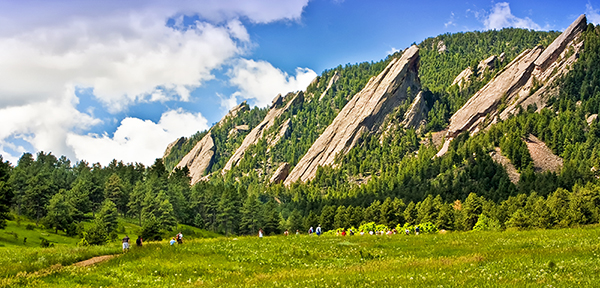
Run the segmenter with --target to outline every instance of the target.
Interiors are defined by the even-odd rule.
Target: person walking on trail
[[[175,244],[176,242],[176,240],[174,236],[169,242],[169,243],[171,246]]]
[[[180,231],[177,235],[177,238],[176,239],[178,244],[182,244],[182,241],[183,235]]]
[[[263,235],[264,233],[262,229],[259,229],[258,233],[258,237],[261,238],[263,238]]]
[[[125,252],[129,250],[129,241],[130,239],[127,235],[123,238],[122,243],[123,252]]]
[[[313,232],[313,227],[311,226],[308,231],[309,236],[312,236]]]
[[[320,225],[316,228],[316,232],[317,236],[320,236],[322,232],[321,230],[321,226]]]
[[[420,226],[416,226],[415,229],[415,235],[419,235],[420,228],[418,227]]]
[[[139,237],[136,239],[136,245],[140,247],[144,244],[142,243],[143,241],[141,236],[137,236]]]

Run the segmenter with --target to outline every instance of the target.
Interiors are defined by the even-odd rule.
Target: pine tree
[[[462,216],[462,225],[464,230],[471,230],[477,222],[479,216],[483,210],[483,204],[481,198],[474,193],[470,193],[463,204],[461,212]]]
[[[65,231],[70,224],[71,224],[73,220],[72,215],[74,209],[73,208],[66,198],[64,189],[58,193],[53,196],[50,200],[47,209],[47,214],[43,220],[44,226],[55,229],[55,233],[58,233],[58,230]]]
[[[106,181],[104,187],[104,199],[110,199],[116,205],[118,212],[123,215],[126,211],[127,200],[125,196],[126,195],[124,191],[123,182],[119,176],[114,172]]]
[[[157,200],[158,202],[158,208],[155,213],[157,215],[156,219],[159,223],[162,228],[171,231],[177,227],[177,221],[174,212],[173,207],[169,201],[166,195],[162,192],[158,196]]]
[[[277,209],[275,202],[272,200],[268,201],[263,207],[264,223],[263,231],[264,231],[266,235],[278,234],[281,233],[280,222],[281,224],[281,217]]]
[[[217,220],[219,224],[220,229],[225,232],[226,235],[237,233],[239,225],[238,221],[239,205],[238,195],[236,190],[232,188],[227,188],[223,193],[219,202],[218,207],[218,211]]]
[[[334,228],[332,229],[343,228],[348,228],[351,226],[348,224],[347,217],[346,208],[342,205],[340,205],[337,209],[334,218],[333,226]]]
[[[142,211],[144,206],[145,194],[146,191],[145,186],[141,180],[136,183],[128,203],[128,210],[131,215],[137,217],[139,221],[139,225],[142,226]]]
[[[103,203],[101,209],[97,215],[96,218],[99,222],[103,224],[106,229],[107,233],[110,234],[117,229],[118,222],[118,214],[116,206],[110,199],[106,199]]]
[[[417,211],[415,203],[411,201],[407,206],[404,212],[404,217],[406,221],[409,225],[413,225],[418,224],[417,221],[417,219],[418,211]]]
[[[9,162],[4,162],[2,157],[0,154],[0,229],[4,229],[6,226],[6,220],[8,219],[9,215],[11,201],[13,197],[13,192],[11,188],[9,183],[11,166],[10,166]]]
[[[324,206],[321,212],[320,219],[319,217],[321,227],[323,231],[324,232],[330,230],[335,229],[334,225],[333,227],[335,215],[335,207],[333,206]]]
[[[261,204],[256,195],[249,195],[244,202],[243,206],[240,210],[240,234],[252,235],[256,234],[262,225],[262,221]]]

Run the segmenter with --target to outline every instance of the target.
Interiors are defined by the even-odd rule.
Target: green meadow
[[[542,230],[490,232],[455,232],[443,234],[374,236],[274,236],[262,238],[250,237],[198,239],[187,241],[182,245],[170,246],[166,241],[149,243],[140,248],[134,247],[127,253],[121,254],[118,242],[103,246],[81,247],[62,245],[49,248],[27,248],[15,246],[0,248],[0,287],[252,287],[256,286],[297,287],[365,286],[380,287],[568,287],[580,286],[597,287],[600,282],[600,226],[588,226],[580,228]],[[70,264],[95,256],[120,253],[119,256],[92,266],[78,267]]]

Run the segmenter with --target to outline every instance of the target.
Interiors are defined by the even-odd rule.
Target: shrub
[[[161,230],[161,226],[160,223],[153,218],[149,219],[151,220],[146,221],[142,227],[141,234],[142,234],[142,238],[146,240],[147,241],[158,241],[162,240]]]
[[[25,230],[33,230],[37,227],[35,225],[31,224],[27,224],[25,228],[27,229]]]
[[[498,221],[488,217],[484,214],[481,214],[477,222],[473,228],[473,231],[495,231],[500,230],[500,225]]]

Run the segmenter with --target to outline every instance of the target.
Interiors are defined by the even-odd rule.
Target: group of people
[[[123,252],[125,252],[129,251],[130,247],[129,243],[130,239],[127,234],[122,240],[122,246]],[[137,236],[139,237],[136,240],[136,245],[140,247],[143,245],[143,240],[141,236]]]
[[[176,236],[171,239],[169,243],[171,244],[169,245],[174,245],[175,243],[180,244],[182,244],[183,235],[180,231]]]
[[[370,231],[366,232],[362,229],[358,234],[362,236],[366,233],[370,235],[394,235],[399,233],[396,229],[389,229],[384,231]],[[340,231],[336,231],[336,236],[344,236],[348,235],[352,236],[356,234],[354,230],[349,228],[347,232],[345,228]],[[314,233],[318,236],[322,235],[322,229],[320,225],[315,229],[311,226],[308,231],[308,235],[312,236]],[[258,237],[261,238],[264,236],[264,231],[260,228],[258,232]],[[416,226],[414,231],[415,235],[419,235],[420,227]],[[284,232],[284,236],[289,236],[289,232],[287,228]],[[406,235],[410,235],[411,231],[408,229],[405,230]],[[296,235],[299,235],[299,230],[296,230]]]
[[[123,252],[127,252],[130,248],[130,244],[129,243],[130,239],[127,234],[122,240],[122,246]],[[177,235],[170,240],[170,245],[174,245],[175,243],[182,244],[183,235],[180,231]],[[139,237],[136,240],[136,245],[140,248],[143,244],[143,240],[141,236],[137,236]]]

